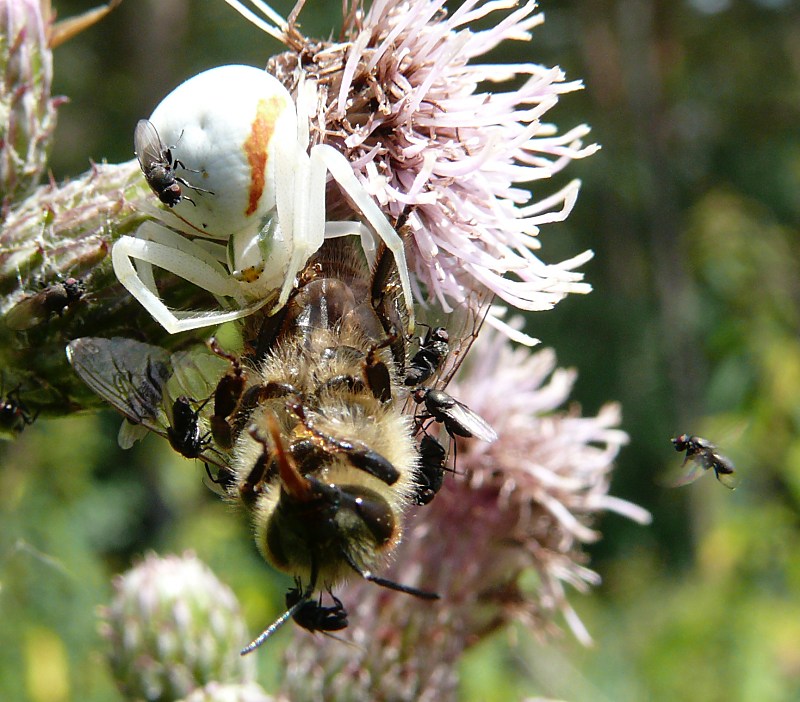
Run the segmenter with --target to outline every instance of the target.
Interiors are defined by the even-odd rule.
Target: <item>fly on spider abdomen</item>
[[[163,144],[156,128],[150,120],[142,119],[137,122],[134,134],[134,148],[142,171],[149,186],[157,195],[162,203],[171,208],[178,204],[182,199],[189,201],[194,205],[194,201],[182,192],[181,185],[198,192],[214,195],[211,191],[192,185],[183,178],[176,175],[175,169],[180,168],[190,172],[199,172],[186,167],[184,163],[172,157],[172,147],[168,147]]]

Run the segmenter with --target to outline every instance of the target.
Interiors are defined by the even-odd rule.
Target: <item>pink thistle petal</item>
[[[356,175],[391,219],[406,221],[411,238],[410,263],[418,281],[416,290],[445,309],[493,294],[521,310],[548,310],[566,295],[590,291],[579,272],[567,278],[558,275],[563,266],[540,267],[527,253],[539,249],[538,227],[566,219],[573,207],[580,187],[577,179],[553,193],[544,191],[537,183],[560,174],[572,161],[595,154],[598,145],[583,143],[589,128],[582,124],[563,132],[542,120],[564,94],[582,89],[581,81],[567,81],[562,69],[526,62],[503,64],[481,63],[482,58],[506,41],[531,41],[532,31],[545,21],[533,2],[468,0],[448,15],[444,0],[375,0],[367,10],[355,2],[346,5],[340,43],[314,42],[299,35],[295,27],[277,17],[260,0],[250,0],[266,18],[257,24],[292,49],[271,61],[270,68],[292,88],[298,76],[301,51],[303,72],[318,85],[320,109],[311,134],[341,151],[353,165]],[[246,16],[245,0],[225,0]],[[494,25],[478,31],[472,25],[494,19]],[[502,90],[502,85],[520,83],[519,87]]]

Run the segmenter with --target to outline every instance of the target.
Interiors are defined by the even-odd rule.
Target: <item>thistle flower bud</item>
[[[142,699],[166,702],[180,699],[210,682],[248,683],[253,677],[253,662],[238,655],[241,642],[248,637],[235,595],[193,554],[188,553],[181,556],[160,557],[154,554],[147,555],[142,562],[117,579],[114,584],[116,593],[111,605],[102,612],[101,633],[110,644],[109,661],[115,678],[124,696],[129,699]]]
[[[193,692],[181,702],[272,702],[276,699],[268,694],[258,685],[254,683],[238,684],[223,684],[212,682],[206,686]]]
[[[42,16],[39,0],[0,0],[0,72],[2,76],[0,83],[0,206],[4,210],[12,203],[28,195],[39,180],[46,167],[46,155],[55,125],[57,101],[50,98],[52,74],[52,56],[47,40],[45,20]]]

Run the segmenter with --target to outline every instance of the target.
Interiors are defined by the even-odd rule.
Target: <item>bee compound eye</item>
[[[395,533],[395,522],[393,513],[388,503],[378,495],[360,495],[353,500],[353,508],[380,545],[389,541]]]

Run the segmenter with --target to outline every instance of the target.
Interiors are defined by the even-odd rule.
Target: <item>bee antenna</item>
[[[440,594],[419,589],[412,586],[404,585],[375,575],[368,571],[361,568],[354,562],[349,554],[343,551],[342,555],[350,567],[364,579],[368,581],[389,589],[411,595],[422,599],[431,600],[435,600],[440,599]]]

